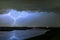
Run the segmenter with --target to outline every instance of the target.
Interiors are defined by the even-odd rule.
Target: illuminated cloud
[[[14,20],[9,16],[0,16],[0,26],[11,26],[11,24],[12,24]]]
[[[59,16],[60,14],[56,14],[52,12],[48,13],[49,12],[42,12],[34,11],[36,12],[28,11],[19,11],[12,9],[10,9],[9,12],[5,13],[7,14],[0,15],[0,27],[2,25],[14,27],[19,27],[23,26],[34,27],[39,26],[37,27],[43,26],[41,27],[46,26],[58,26],[58,21],[60,20]],[[56,19],[57,19],[57,20],[56,21]],[[59,21],[59,23],[60,23],[60,22]]]
[[[11,26],[16,26],[17,25],[17,26],[21,26],[22,24],[23,26],[27,26],[26,23],[29,22],[33,20],[33,18],[37,17],[40,14],[34,13],[34,14],[30,12],[27,12],[27,11],[21,11],[21,12],[20,11],[17,11],[13,9],[9,10],[9,12],[5,14],[1,15],[1,17],[3,19],[5,18],[5,19],[8,19],[8,20],[5,20],[7,24],[7,21],[9,21],[9,23],[11,23]],[[12,20],[13,19],[12,23],[9,20]],[[2,22],[3,23],[3,26],[5,22]],[[8,18],[8,15],[10,18]],[[20,23],[20,24],[17,24],[17,23]],[[24,23],[24,22],[26,22]],[[6,16],[7,16],[7,17]],[[22,22],[22,23],[21,23]],[[8,25],[8,24],[7,25]],[[10,24],[9,25],[10,25]]]

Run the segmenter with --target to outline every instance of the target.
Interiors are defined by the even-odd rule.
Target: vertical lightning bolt
[[[10,11],[8,14],[5,14],[9,16],[15,21],[12,23],[12,28],[13,26],[16,26],[15,24],[16,24],[16,21],[18,18],[20,18],[20,15],[19,14],[21,13],[19,12],[19,14],[18,13],[15,9],[13,12]],[[16,14],[17,16],[15,17]],[[15,12],[16,11],[16,12]],[[13,14],[14,14],[14,15]],[[18,15],[17,14],[18,14]]]
[[[16,19],[18,19],[19,17],[14,17],[13,13],[16,13],[14,12],[15,10],[12,12],[12,10],[9,10],[8,13],[1,15],[0,16],[10,16],[14,20],[13,23],[11,24],[12,27],[15,26],[15,23],[16,23]],[[17,16],[19,16],[17,15]],[[18,13],[17,13],[18,14]]]
[[[14,21],[12,25],[13,26],[15,26],[16,20],[13,16],[10,16]]]
[[[9,16],[14,20],[12,24],[12,27],[15,26],[16,20],[16,18],[10,15],[12,14],[8,13],[8,17]]]

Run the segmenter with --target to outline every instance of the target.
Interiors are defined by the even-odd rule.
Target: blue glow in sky
[[[2,25],[7,26],[15,27],[16,26],[21,27],[19,26],[23,27],[22,26],[34,27],[38,26],[39,27],[43,26],[42,27],[44,26],[60,26],[60,25],[59,25],[60,23],[59,19],[60,20],[59,16],[60,18],[60,14],[56,14],[52,12],[48,13],[50,12],[42,12],[34,11],[36,12],[28,11],[19,11],[12,9],[10,9],[7,13],[0,15],[0,26],[4,26]],[[59,24],[58,23],[59,21]]]

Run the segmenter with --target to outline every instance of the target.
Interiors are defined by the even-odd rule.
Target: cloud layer
[[[27,11],[18,11],[11,9],[8,13],[1,15],[0,16],[0,26],[4,26],[2,25],[7,26],[14,26],[18,27],[16,26],[20,27],[24,26],[33,27],[37,27],[38,25],[38,27],[51,26],[58,26],[59,28],[60,24],[59,26],[60,20],[59,16],[60,18],[60,14],[56,14],[52,12],[47,13],[49,12],[41,12],[35,11],[37,12]],[[8,14],[8,15],[7,16],[7,14]],[[15,25],[12,25],[13,24]]]

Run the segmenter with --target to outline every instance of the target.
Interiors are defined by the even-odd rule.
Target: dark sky
[[[7,0],[5,1],[5,0],[2,0],[0,1],[0,10],[2,9],[8,9],[8,8],[12,8],[17,10],[41,10],[41,11],[59,11],[60,10],[60,0],[11,0],[9,1]],[[0,12],[2,12],[0,11]]]

